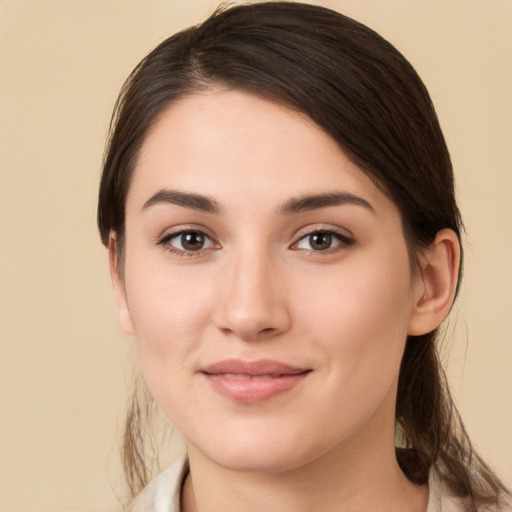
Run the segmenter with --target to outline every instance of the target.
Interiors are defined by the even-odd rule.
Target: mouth
[[[253,404],[265,401],[292,390],[304,381],[311,372],[311,369],[294,367],[277,361],[267,360],[262,360],[250,362],[233,359],[218,362],[204,368],[200,371],[214,390],[222,396],[238,403],[247,404]]]

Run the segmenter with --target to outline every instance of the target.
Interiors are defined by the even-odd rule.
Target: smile
[[[265,360],[250,362],[238,360],[225,360],[206,367],[201,371],[214,391],[235,402],[245,404],[254,404],[266,401],[276,396],[296,388],[310,373],[311,369],[297,368],[277,361]]]

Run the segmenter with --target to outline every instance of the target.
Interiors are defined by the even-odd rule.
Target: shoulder
[[[183,456],[149,482],[149,483],[133,501],[132,501],[125,512],[179,512],[180,506],[180,497],[182,484],[184,479],[188,472],[188,461],[185,455]]]
[[[462,498],[455,496],[436,470],[432,467],[429,474],[429,498],[427,512],[467,512],[470,510],[465,500]],[[487,506],[479,507],[479,512],[512,512],[512,503],[508,498],[504,497],[502,503],[498,505]]]

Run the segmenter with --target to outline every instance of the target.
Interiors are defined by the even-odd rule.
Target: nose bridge
[[[229,331],[244,339],[253,339],[278,333],[287,329],[290,321],[286,298],[284,277],[280,271],[277,259],[270,251],[259,245],[248,243],[233,250],[231,257],[226,264],[230,268],[226,273],[227,281],[220,284],[224,289],[222,293],[223,300],[219,304],[218,327],[225,331]]]

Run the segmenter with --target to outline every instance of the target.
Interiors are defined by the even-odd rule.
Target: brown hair
[[[217,84],[251,92],[306,114],[335,139],[347,156],[369,176],[399,207],[413,266],[422,248],[429,246],[442,228],[450,228],[460,237],[462,225],[454,194],[453,172],[449,154],[428,92],[409,62],[389,43],[369,28],[332,10],[312,5],[289,2],[264,2],[218,10],[203,23],[178,33],[164,41],[137,66],[126,81],[114,110],[99,193],[98,224],[103,243],[108,246],[110,234],[115,233],[118,253],[122,255],[126,196],[139,151],[147,133],[165,107],[182,97]],[[467,499],[468,510],[475,511],[480,504],[498,503],[500,495],[509,492],[472,448],[449,393],[436,346],[438,332],[408,338],[400,370],[395,420],[405,450],[397,449],[398,462],[409,479],[418,483],[426,482],[430,468],[435,466],[456,495]],[[125,438],[125,469],[133,495],[146,483],[148,476],[139,421],[142,409],[136,401],[129,412]]]

